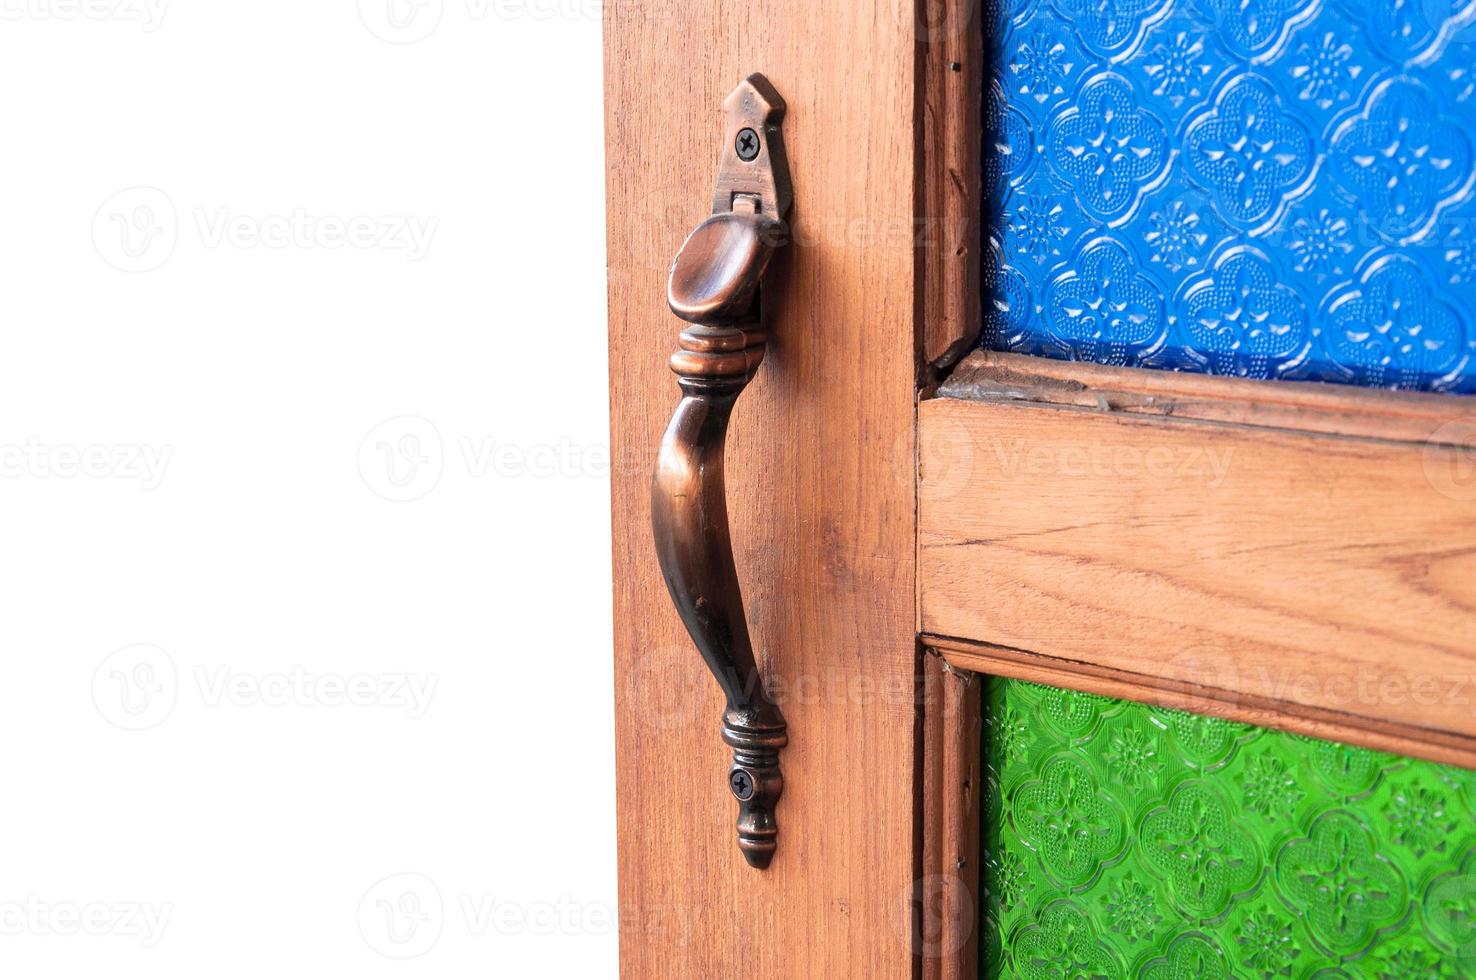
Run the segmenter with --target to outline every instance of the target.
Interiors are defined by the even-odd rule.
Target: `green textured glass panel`
[[[986,715],[987,802],[984,824],[983,960],[987,977],[1060,978],[1365,978],[1369,980],[1476,977],[1476,773],[1221,720],[1011,680],[992,680]]]

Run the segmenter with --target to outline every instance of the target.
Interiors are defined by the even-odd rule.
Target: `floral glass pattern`
[[[1455,768],[1129,702],[1075,694],[1024,682],[989,680],[984,752],[989,800],[983,825],[982,942],[987,977],[1213,978],[1476,978],[1476,774]]]
[[[1476,393],[1476,3],[1471,0],[986,0],[996,72],[986,99],[985,169],[990,189],[981,347],[1060,358],[1266,379],[1312,380],[1415,390]]]

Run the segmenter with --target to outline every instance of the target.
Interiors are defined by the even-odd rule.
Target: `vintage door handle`
[[[652,493],[653,528],[660,565],[676,609],[727,699],[721,737],[734,751],[727,784],[739,802],[738,844],[750,866],[767,868],[777,847],[774,809],[783,788],[778,752],[787,744],[787,725],[779,708],[770,698],[756,664],[735,567],[726,509],[723,465],[726,433],[733,405],[762,361],[766,341],[759,298],[760,281],[773,253],[788,240],[786,217],[792,198],[780,126],[786,107],[782,99],[762,75],[750,75],[726,100],[727,128],[712,212],[689,236],[672,265],[668,286],[669,308],[691,325],[680,334],[680,351],[670,359],[683,396],[661,442]]]

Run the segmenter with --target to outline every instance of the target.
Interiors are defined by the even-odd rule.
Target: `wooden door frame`
[[[922,929],[924,733],[936,693],[917,638],[915,432],[919,381],[967,348],[978,323],[978,97],[982,33],[974,0],[923,0],[871,7],[846,0],[634,0],[605,8],[608,263],[612,451],[617,783],[623,977],[899,977],[933,972]],[[778,851],[768,871],[750,869],[733,845],[734,805],[725,782],[727,748],[716,738],[722,705],[672,607],[657,569],[649,521],[649,483],[655,448],[679,395],[666,365],[679,329],[665,304],[665,268],[710,201],[723,99],[739,79],[763,71],[789,104],[785,134],[795,190],[794,244],[770,272],[764,295],[772,336],[765,364],[737,407],[728,441],[727,485],[735,555],[758,659],[789,722]]]

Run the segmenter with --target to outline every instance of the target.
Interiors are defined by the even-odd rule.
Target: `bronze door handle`
[[[788,241],[785,219],[792,199],[780,127],[786,105],[766,79],[755,73],[726,99],[727,133],[711,215],[691,233],[673,263],[667,288],[671,311],[692,324],[683,331],[671,364],[683,396],[661,442],[652,493],[652,522],[660,566],[677,611],[727,700],[721,735],[734,752],[727,783],[740,805],[737,827],[739,847],[750,866],[767,868],[776,849],[778,832],[773,809],[783,789],[778,753],[787,743],[787,725],[779,708],[770,698],[756,664],[735,567],[726,508],[723,465],[726,433],[733,405],[762,362],[766,341],[759,298],[760,280],[774,252]]]

